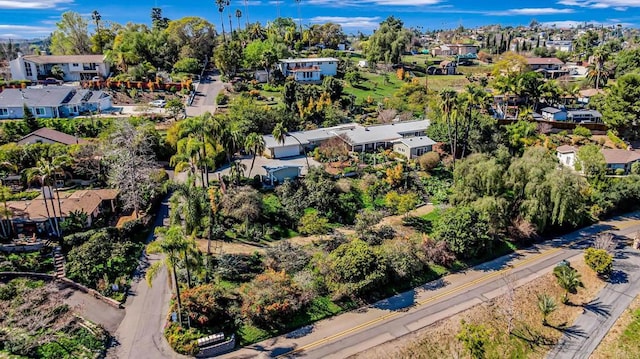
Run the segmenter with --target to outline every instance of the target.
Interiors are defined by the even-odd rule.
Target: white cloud
[[[73,0],[0,0],[0,9],[45,9],[56,8],[62,4],[68,4],[73,2]]]
[[[332,7],[346,7],[353,6],[364,7],[372,5],[391,6],[408,6],[412,7],[417,6],[424,6],[435,5],[444,1],[442,0],[310,0],[306,3],[313,5],[318,5]]]
[[[345,28],[370,29],[374,29],[378,27],[381,19],[380,17],[345,17],[323,16],[318,16],[310,19],[310,23],[325,23],[330,22],[338,24]]]
[[[559,0],[558,4],[569,6],[575,6],[589,8],[599,9],[608,8],[612,8],[618,11],[625,11],[629,7],[640,7],[640,1],[636,0]]]
[[[511,9],[500,11],[486,12],[487,15],[501,16],[512,15],[528,15],[532,16],[539,15],[547,15],[562,14],[573,13],[574,11],[573,9],[565,8],[560,9],[556,8],[521,8],[517,9]]]
[[[38,26],[20,25],[4,24],[0,24],[0,38],[28,38],[28,39],[45,37],[53,31],[55,30],[55,27]]]
[[[542,22],[541,25],[546,27],[569,28],[575,28],[582,25],[583,26],[586,24],[596,26],[604,26],[606,27],[616,25],[621,25],[626,27],[633,26],[633,24],[610,20],[602,21],[597,21],[593,20],[589,21],[583,21],[563,20],[565,21],[560,21]]]

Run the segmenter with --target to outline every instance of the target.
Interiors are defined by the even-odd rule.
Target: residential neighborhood
[[[482,4],[458,1],[276,2],[247,1],[182,4],[89,4],[82,0],[62,4],[0,4],[7,19],[0,32],[0,357],[48,359],[86,358],[640,358],[640,271],[640,184],[640,25],[631,15],[638,3],[563,1]]]

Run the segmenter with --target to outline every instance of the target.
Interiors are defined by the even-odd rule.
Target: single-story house
[[[75,136],[70,135],[56,130],[44,127],[46,128],[41,128],[27,135],[20,139],[17,143],[20,145],[40,143],[48,143],[46,144],[57,143],[67,145],[77,144],[86,142],[86,141]]]
[[[595,110],[568,110],[567,113],[567,120],[572,122],[581,123],[602,123],[602,115],[599,111]]]
[[[111,97],[103,91],[83,90],[76,90],[75,88],[64,86],[48,86],[46,87],[31,87],[24,89],[6,89],[0,93],[0,119],[18,119],[23,118],[24,111],[23,110],[24,105],[30,108],[35,117],[40,118],[60,118],[76,116],[86,112],[98,112],[112,107]]]
[[[577,149],[575,147],[567,145],[563,145],[556,148],[556,154],[561,164],[571,168],[575,168],[575,165]]]
[[[394,152],[398,153],[404,156],[409,159],[413,159],[418,157],[424,154],[424,153],[431,152],[433,145],[437,143],[428,137],[424,136],[414,137],[402,138],[398,140],[394,141],[393,148]]]
[[[611,173],[614,173],[622,169],[624,174],[629,174],[633,163],[640,162],[640,152],[622,149],[610,149],[604,148],[600,150],[604,157],[607,171]],[[574,169],[577,162],[577,156],[578,148],[572,146],[565,145],[557,147],[556,154],[561,164]]]
[[[267,174],[263,176],[264,180],[272,185],[276,183],[282,183],[287,180],[292,180],[296,178],[300,177],[302,166],[288,165],[284,165],[280,166],[274,167],[267,166],[263,166]]]
[[[317,82],[322,81],[322,78],[326,76],[335,76],[337,73],[337,69],[339,60],[335,58],[298,58],[294,59],[283,59],[279,60],[278,65],[279,69],[285,77],[292,76],[296,82]]]
[[[62,70],[62,78],[66,81],[73,81],[90,80],[94,77],[106,78],[110,72],[110,66],[103,55],[30,55],[24,56],[20,53],[18,57],[9,63],[12,79],[17,80],[29,80],[36,81],[43,78],[52,76],[52,69],[55,65]]]
[[[478,46],[470,44],[444,44],[430,50],[432,51],[430,52],[436,56],[452,56],[474,54],[478,54]]]
[[[88,216],[86,225],[90,226],[95,219],[102,213],[111,213],[116,211],[116,200],[119,193],[118,189],[97,189],[95,190],[82,190],[71,193],[59,193],[60,197],[61,215],[59,213],[59,208],[57,197],[53,199],[54,204],[58,218],[63,220],[70,215],[71,212],[78,211],[85,212]],[[34,233],[40,233],[47,234],[53,232],[47,212],[47,206],[52,206],[49,198],[46,205],[43,195],[31,200],[11,201],[7,202],[7,207],[10,212],[11,219],[16,229],[17,233],[24,233],[30,235]],[[47,196],[51,196],[52,190],[46,191]],[[51,208],[49,208],[49,213],[52,213]]]
[[[552,41],[546,41],[545,46],[547,49],[552,50],[556,50],[566,52],[572,52],[573,50],[573,42],[569,40],[560,40],[556,41],[550,40]]]
[[[544,120],[551,121],[566,121],[567,119],[567,112],[564,110],[553,107],[546,107],[541,110],[542,117]]]
[[[604,156],[608,171],[615,172],[620,169],[624,170],[624,174],[630,173],[631,167],[635,162],[640,162],[640,153],[632,150],[618,149],[602,149],[601,151]]]
[[[534,57],[530,58],[526,58],[527,63],[533,72],[540,69],[549,70],[560,70],[564,63],[560,60],[556,58],[547,58]]]
[[[344,141],[352,152],[361,152],[374,151],[380,148],[389,148],[393,146],[394,141],[404,138],[426,136],[426,130],[429,125],[429,120],[394,122],[390,124],[381,125],[365,126],[355,123],[346,124],[328,128],[323,128],[306,131],[293,132],[286,135],[284,143],[280,143],[271,135],[263,136],[265,143],[265,156],[272,158],[279,158],[296,156],[319,145],[326,140],[337,137]]]
[[[587,89],[585,90],[581,90],[579,93],[578,102],[579,102],[583,104],[588,104],[593,96],[604,93],[604,90],[600,89]]]

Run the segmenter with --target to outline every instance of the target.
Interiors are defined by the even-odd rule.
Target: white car
[[[153,107],[157,107],[161,108],[165,107],[166,103],[166,101],[164,100],[156,100],[149,102],[149,105]]]

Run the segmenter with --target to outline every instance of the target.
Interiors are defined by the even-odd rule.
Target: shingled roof
[[[30,138],[35,136],[43,138],[59,143],[67,145],[76,144],[85,142],[85,141],[76,137],[53,129],[47,128],[41,128],[25,136],[17,142],[20,144],[24,144],[31,143],[29,140]]]

